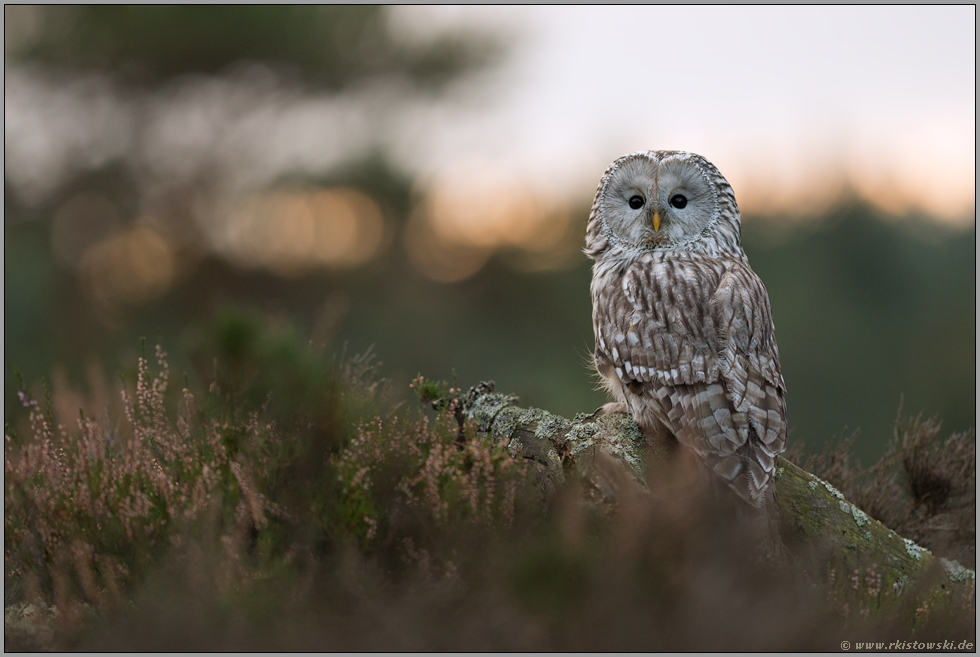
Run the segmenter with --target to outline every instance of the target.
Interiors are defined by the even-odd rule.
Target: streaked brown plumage
[[[786,447],[785,385],[782,378],[768,295],[762,282],[750,268],[740,242],[740,219],[732,188],[713,165],[701,156],[675,151],[645,151],[624,156],[611,165],[599,183],[587,231],[586,253],[595,260],[592,285],[593,321],[596,338],[595,366],[610,391],[650,436],[663,426],[749,504],[766,512],[772,527],[776,512],[774,485],[775,456]]]

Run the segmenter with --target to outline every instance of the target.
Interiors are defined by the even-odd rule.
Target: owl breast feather
[[[762,282],[743,260],[715,258],[697,254],[652,252],[635,260],[621,277],[593,290],[597,370],[610,382],[610,389],[633,409],[641,426],[649,419],[643,416],[649,411],[673,433],[681,443],[691,448],[724,478],[743,482],[736,490],[755,504],[771,480],[775,455],[784,448],[786,427],[783,379],[780,372],[768,297]]]

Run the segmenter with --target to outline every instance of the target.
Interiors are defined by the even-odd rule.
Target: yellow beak
[[[653,218],[653,225],[655,232],[659,231],[659,227],[661,222],[661,218],[658,212],[655,211]]]

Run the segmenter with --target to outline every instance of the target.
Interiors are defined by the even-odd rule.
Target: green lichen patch
[[[837,580],[843,596],[845,588],[854,609],[864,612],[884,608],[908,593],[906,584],[923,581],[923,575],[940,567],[929,551],[898,535],[849,502],[836,487],[782,458],[778,458],[775,476],[784,542],[795,556],[812,563],[813,572],[845,574],[846,582]],[[594,421],[590,415],[581,415],[572,421],[538,409],[519,409],[512,397],[485,394],[491,399],[476,399],[473,407],[497,441],[508,440],[512,451],[535,461],[553,486],[569,476],[580,477],[587,486],[598,508],[616,508],[616,494],[602,477],[596,475],[593,458],[597,449],[621,462],[634,480],[642,483],[647,461],[653,462],[670,456],[649,450],[644,435],[634,420],[627,414],[600,415]],[[975,573],[953,562],[941,562],[948,578],[947,589],[975,581]],[[915,596],[930,595],[934,587],[928,585]]]
[[[621,437],[624,441],[628,441],[638,445],[642,445],[644,441],[644,437],[637,423],[629,415],[623,414],[617,414],[609,416],[616,431],[617,436]]]
[[[602,448],[609,453],[626,462],[634,473],[642,473],[644,466],[642,444],[628,436],[624,438],[619,433],[611,438],[603,441]]]
[[[508,444],[512,437],[517,427],[517,419],[522,410],[515,406],[508,406],[501,409],[497,414],[493,422],[491,435],[494,441],[499,444]]]
[[[578,424],[573,422],[565,436],[565,444],[571,464],[584,453],[596,447],[598,441],[601,441],[601,427],[595,422],[589,422]]]
[[[870,523],[870,519],[862,510],[855,506],[851,504],[851,513],[855,520],[856,524],[860,527],[866,525]]]
[[[535,436],[543,440],[548,440],[566,431],[570,425],[569,421],[559,416],[541,410],[535,431]]]
[[[590,449],[597,447],[626,462],[637,480],[640,480],[644,467],[643,451],[645,443],[644,437],[635,422],[628,415],[616,414],[609,416],[602,416],[599,420],[579,423],[573,422],[565,437],[569,452],[573,458]]]
[[[949,579],[954,582],[976,582],[976,574],[974,570],[965,567],[956,562],[941,557],[939,560],[945,571]]]
[[[794,465],[780,459],[779,464],[786,469],[776,480],[780,506],[784,539],[796,543],[815,560],[825,563],[838,572],[850,572],[870,563],[878,564],[879,571],[889,585],[902,579],[915,579],[930,566],[929,553],[918,546],[910,549],[909,544],[855,506],[847,502],[836,488]]]
[[[857,507],[847,502],[842,500],[838,503],[842,511],[851,515],[859,528],[870,523],[869,517],[861,510]]]
[[[570,425],[569,421],[561,417],[539,409],[525,409],[512,418],[516,427],[516,433],[521,435],[522,442],[526,445],[534,444],[534,449],[542,455],[556,445],[562,444]]]
[[[819,480],[830,493],[836,498],[840,500],[844,500],[846,499],[841,492],[829,483],[823,480]]]
[[[904,545],[906,550],[911,557],[917,561],[922,559],[922,553],[930,554],[930,551],[918,545],[909,539],[903,538]]]
[[[573,422],[565,438],[567,444],[572,453],[576,453],[585,447],[591,446],[600,430],[597,424],[593,422],[577,423]]]
[[[523,429],[533,431],[532,427],[536,428],[539,421],[543,418],[546,413],[540,409],[532,408],[527,409],[523,409],[516,418],[517,424]]]
[[[467,410],[467,415],[477,425],[477,430],[483,433],[489,432],[498,413],[503,409],[509,406],[515,406],[520,402],[516,396],[499,393],[489,393],[478,396]]]

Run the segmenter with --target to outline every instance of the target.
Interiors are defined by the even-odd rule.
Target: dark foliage
[[[923,419],[922,414],[912,417],[902,417],[900,412],[895,427],[893,440],[880,460],[867,469],[853,460],[853,447],[860,435],[857,431],[821,452],[806,454],[801,446],[788,455],[795,463],[830,482],[861,509],[897,533],[926,547],[938,555],[953,559],[971,568],[975,568],[976,558],[976,445],[975,430],[953,433],[944,440],[939,439],[941,423],[937,418]]]
[[[36,632],[5,632],[7,649],[164,650],[830,650],[857,631],[870,638],[930,640],[973,637],[975,612],[972,590],[930,598],[886,589],[878,572],[813,573],[800,566],[769,564],[732,517],[695,490],[682,495],[666,476],[650,481],[651,499],[623,499],[612,518],[598,511],[573,483],[545,498],[536,468],[456,422],[453,387],[418,380],[415,387],[435,411],[393,406],[368,357],[335,361],[307,348],[285,327],[271,327],[238,311],[226,311],[200,338],[196,359],[213,374],[210,389],[167,393],[168,364],[160,349],[156,372],[142,359],[123,408],[81,416],[76,431],[57,425],[58,392],[47,405],[23,397],[27,418],[13,418],[5,448],[5,590],[12,592],[7,611]],[[918,508],[928,509],[944,485],[924,483],[954,471],[947,458],[924,439],[936,428],[920,422],[908,426],[902,445],[935,465],[915,483]],[[824,462],[846,491],[847,458]],[[949,483],[947,504],[959,494],[964,465]],[[972,454],[959,437],[947,445],[962,459]],[[937,526],[923,515],[921,531]]]
[[[23,51],[13,53],[13,59],[39,62],[75,72],[110,71],[123,83],[140,87],[155,87],[178,76],[197,74],[224,74],[237,64],[263,64],[285,77],[315,88],[338,90],[369,78],[383,76],[399,78],[423,88],[439,86],[474,66],[486,64],[500,53],[500,45],[488,38],[471,35],[446,36],[430,44],[410,46],[397,42],[387,30],[385,10],[382,6],[219,5],[175,6],[131,5],[101,5],[93,6],[51,6],[41,9],[38,39]]]

